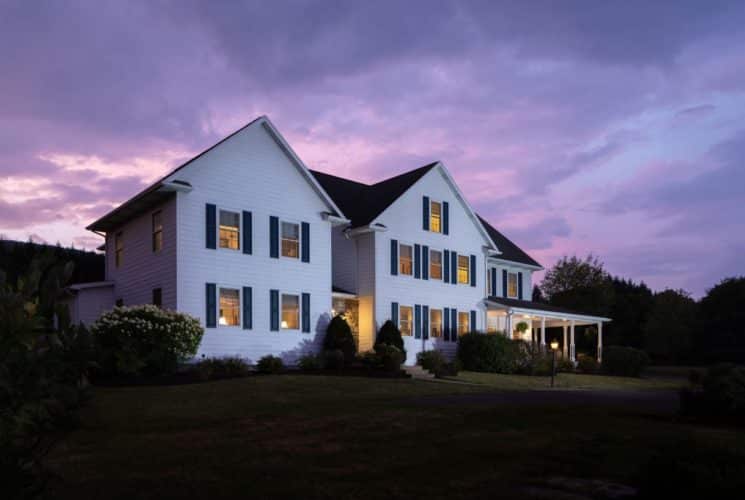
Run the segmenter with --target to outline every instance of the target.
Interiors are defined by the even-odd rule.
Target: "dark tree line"
[[[0,269],[6,273],[6,278],[9,283],[16,283],[18,277],[26,275],[32,262],[37,258],[51,258],[55,262],[73,262],[74,268],[69,283],[80,283],[100,281],[105,280],[105,272],[104,255],[95,252],[80,250],[73,248],[65,248],[58,244],[54,245],[39,244],[31,242],[21,242],[9,240],[0,240]]]
[[[586,258],[565,257],[549,270],[540,286],[533,290],[533,300],[547,303],[584,313],[612,318],[612,322],[604,324],[603,337],[604,345],[622,345],[646,350],[655,362],[676,364],[709,363],[722,361],[745,362],[745,277],[725,279],[708,291],[700,301],[695,301],[686,291],[669,289],[655,293],[644,284],[609,275],[597,258],[591,255]],[[597,333],[594,326],[577,328],[577,351],[594,352]]]

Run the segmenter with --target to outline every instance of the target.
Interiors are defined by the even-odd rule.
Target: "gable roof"
[[[310,170],[324,189],[328,193],[350,221],[353,228],[364,226],[369,224],[388,207],[392,204],[416,182],[439,163],[435,162],[371,185],[365,184],[329,174]]]
[[[533,266],[542,267],[541,265],[495,228],[481,216],[476,214],[499,250],[502,253],[494,258]]]
[[[173,170],[131,198],[90,224],[86,229],[93,231],[110,231],[135,216],[164,201],[174,195],[174,183],[191,190],[191,184],[175,179],[168,181],[172,176],[195,161],[233,137],[252,126],[260,124],[269,134],[275,142],[311,185],[317,193],[331,209],[333,215],[343,218],[345,217],[343,213],[296,154],[267,117],[262,115],[230,134]]]

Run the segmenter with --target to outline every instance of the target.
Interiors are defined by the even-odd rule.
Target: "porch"
[[[603,323],[610,322],[610,318],[588,315],[545,304],[522,300],[497,297],[490,297],[485,300],[487,319],[487,333],[505,332],[510,338],[525,340],[546,348],[546,329],[554,327],[562,328],[563,338],[561,353],[564,358],[568,358],[572,362],[576,362],[575,327],[591,325],[597,328],[597,361],[602,363],[602,347]],[[526,324],[524,328],[520,323]]]

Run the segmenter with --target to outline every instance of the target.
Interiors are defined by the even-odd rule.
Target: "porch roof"
[[[498,309],[502,309],[511,312],[548,318],[556,320],[568,321],[572,320],[589,323],[606,322],[613,321],[609,318],[591,315],[552,305],[530,301],[500,297],[490,296],[485,301],[486,305]]]

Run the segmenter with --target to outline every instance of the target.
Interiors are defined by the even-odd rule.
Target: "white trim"
[[[520,314],[542,317],[559,320],[570,320],[581,321],[590,323],[605,322],[612,322],[610,318],[572,313],[568,313],[544,310],[519,307],[508,306],[485,298],[484,302],[486,306],[504,310],[509,313]]]
[[[517,267],[522,267],[528,270],[533,270],[537,271],[544,270],[544,268],[540,266],[537,266],[523,263],[494,257],[489,255],[487,258],[490,263],[502,264],[509,265]]]
[[[356,300],[359,298],[356,294],[340,292],[336,292],[332,291],[331,296],[332,294],[332,300],[333,298],[344,299],[352,299]]]

